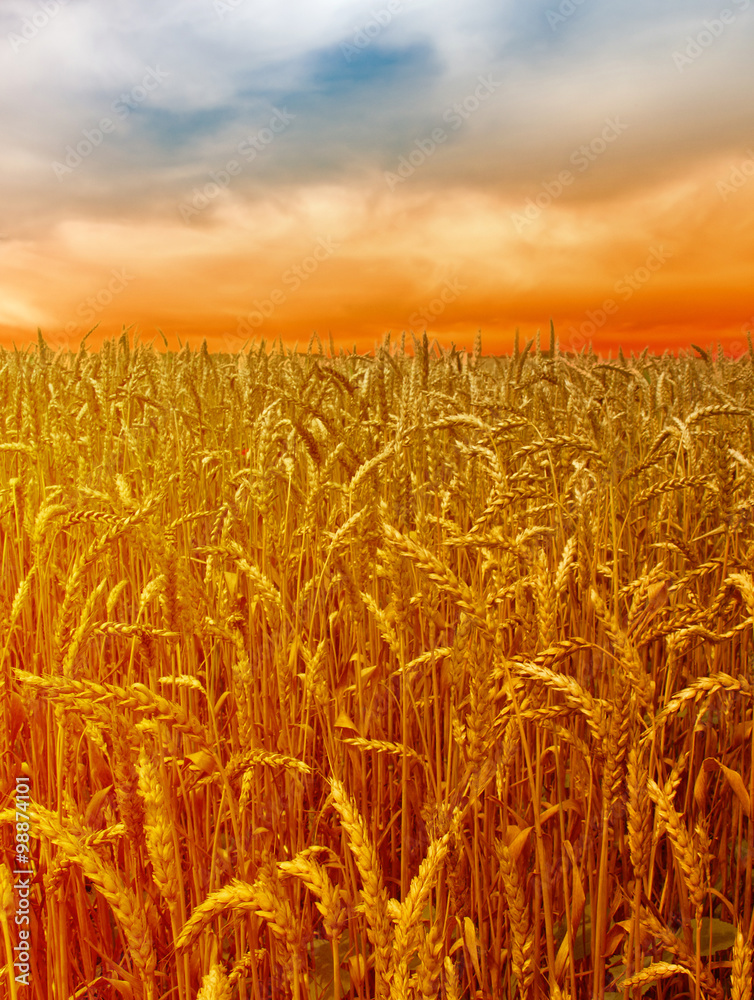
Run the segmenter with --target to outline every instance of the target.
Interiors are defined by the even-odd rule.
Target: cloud
[[[188,252],[200,273],[202,258],[217,282],[218,255],[225,246],[232,306],[250,268],[270,281],[328,227],[350,241],[316,278],[321,290],[335,273],[345,279],[356,304],[373,310],[379,274],[409,312],[430,300],[438,268],[474,267],[483,278],[443,315],[472,308],[478,293],[494,312],[496,267],[527,289],[555,288],[552,260],[567,274],[587,264],[608,283],[654,240],[674,237],[679,245],[722,233],[740,217],[749,194],[737,193],[724,203],[715,188],[751,147],[752,17],[749,0],[727,0],[732,19],[699,0],[659,7],[652,1],[541,0],[317,0],[169,0],[156,7],[145,0],[113,0],[102,6],[77,0],[11,0],[0,7],[0,89],[5,138],[0,153],[2,229],[11,247],[29,247],[27,289],[44,300],[39,275],[54,270],[56,295],[67,275],[55,262],[83,267],[80,296],[98,282],[98,261],[119,267],[118,247],[141,253],[153,273],[175,282]],[[510,215],[555,188],[563,170],[573,177],[534,221],[516,232]],[[13,317],[29,316],[30,300],[14,293]],[[625,123],[613,141],[601,140],[608,122]],[[494,81],[484,99],[474,98],[481,79]],[[196,217],[179,206],[207,201]],[[119,302],[141,294],[136,279]],[[363,293],[353,284],[368,273]]]

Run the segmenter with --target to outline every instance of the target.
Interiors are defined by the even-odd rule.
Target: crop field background
[[[382,346],[372,357],[325,350],[316,338],[305,353],[259,347],[234,355],[131,345],[127,333],[95,351],[32,350],[0,353],[0,708],[2,712],[0,906],[3,998],[250,999],[701,997],[751,999],[754,760],[752,652],[754,613],[754,353],[735,360],[714,353],[600,358],[529,345],[502,359],[415,344]]]

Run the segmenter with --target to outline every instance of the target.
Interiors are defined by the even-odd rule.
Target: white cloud
[[[340,49],[389,0],[289,0],[226,0],[234,8],[221,16],[212,0],[175,0],[155,6],[144,0],[113,0],[104,6],[69,0],[14,53],[7,39],[41,8],[37,2],[7,3],[0,16],[7,51],[0,63],[5,143],[1,161],[7,230],[32,217],[40,230],[70,216],[137,216],[161,211],[165,217],[208,170],[221,168],[245,134],[263,126],[273,103],[284,101],[297,120],[234,185],[234,198],[252,203],[305,186],[381,183],[381,173],[426,132],[442,124],[443,110],[470,93],[480,72],[502,82],[495,94],[410,181],[415,187],[448,185],[519,193],[527,182],[536,186],[613,115],[630,121],[630,130],[596,165],[584,190],[613,190],[688,169],[722,149],[731,150],[752,140],[745,131],[752,78],[750,13],[737,11],[734,23],[681,74],[673,63],[672,51],[701,30],[710,10],[702,1],[658,10],[653,2],[604,6],[587,0],[555,31],[546,19],[556,3],[515,4],[510,0],[406,0],[358,58],[347,64]],[[75,172],[60,182],[52,172],[51,163],[111,111],[113,102],[139,85],[149,67],[160,67],[168,76]]]

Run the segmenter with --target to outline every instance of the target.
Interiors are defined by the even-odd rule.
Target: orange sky
[[[146,30],[136,3],[112,5],[113,17],[70,3],[40,16],[34,3],[0,15],[12,53],[3,72],[8,141],[0,154],[3,175],[0,256],[0,344],[35,342],[38,325],[50,346],[74,349],[97,322],[91,346],[133,324],[144,342],[156,336],[232,352],[255,338],[306,346],[313,330],[341,345],[366,350],[404,330],[469,347],[481,328],[485,354],[510,351],[516,326],[524,341],[553,321],[561,350],[674,349],[720,341],[734,355],[746,350],[746,331],[754,326],[754,130],[750,106],[752,21],[746,0],[711,14],[703,3],[659,15],[650,3],[611,13],[573,4],[534,4],[525,12],[483,0],[363,3],[330,0],[315,10],[295,2],[285,18],[276,6],[237,0],[229,7],[194,0]]]

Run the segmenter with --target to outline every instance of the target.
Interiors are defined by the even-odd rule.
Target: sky
[[[735,356],[747,350],[746,332],[754,327],[754,3],[651,0],[276,0],[2,0],[0,24],[0,345],[21,347],[36,341],[38,326],[50,347],[75,350],[91,328],[90,346],[129,327],[141,342],[207,344],[214,351],[236,351],[263,340],[306,349],[314,332],[324,342],[364,351],[425,333],[442,346],[470,347],[480,330],[484,354],[508,353],[518,327],[522,345],[539,331],[546,344],[552,320],[560,350],[674,350],[718,343]]]

